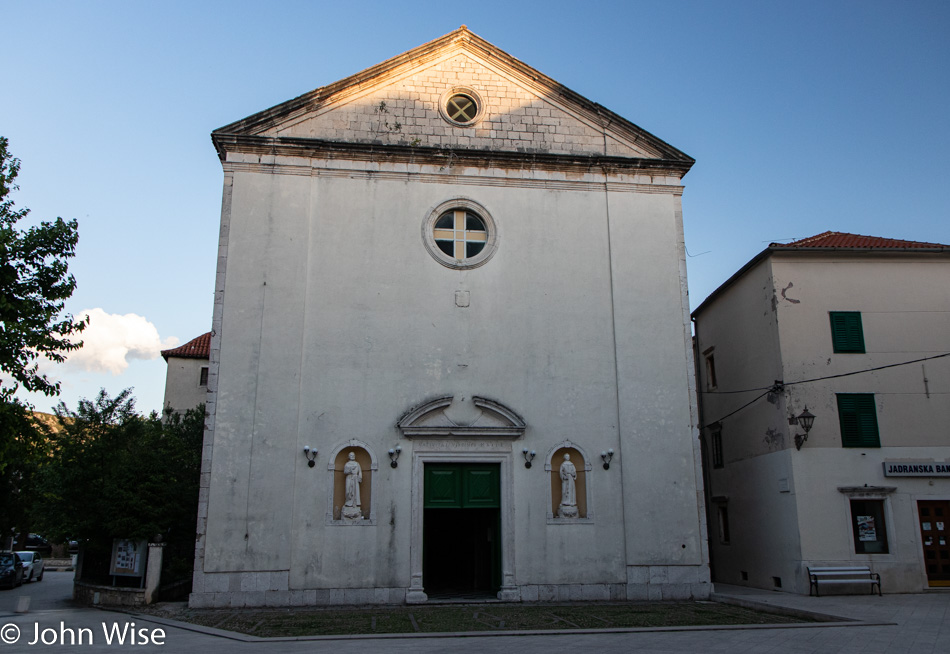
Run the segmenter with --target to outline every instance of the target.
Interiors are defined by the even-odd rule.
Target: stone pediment
[[[308,143],[365,144],[411,148],[423,155],[427,148],[598,157],[662,161],[688,169],[694,160],[673,147],[612,112],[570,90],[463,28],[366,70],[215,131],[213,137],[223,160],[227,151],[266,144],[304,146]],[[464,126],[446,118],[446,100],[459,90],[476,98],[480,116]]]
[[[523,435],[526,425],[522,418],[510,409],[499,403],[482,397],[460,398],[446,396],[425,403],[410,410],[397,422],[397,426],[406,438],[445,438],[449,437],[515,439]]]

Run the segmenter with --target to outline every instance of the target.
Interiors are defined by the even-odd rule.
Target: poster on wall
[[[110,574],[118,576],[142,576],[144,566],[147,544],[146,540],[114,539],[111,563]]]
[[[859,542],[872,542],[877,541],[877,539],[874,516],[857,516]]]

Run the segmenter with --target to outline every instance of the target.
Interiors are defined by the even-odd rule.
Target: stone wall
[[[545,97],[540,91],[515,83],[500,72],[467,53],[459,53],[402,79],[347,99],[342,104],[332,104],[313,115],[309,114],[298,121],[290,121],[263,133],[268,136],[313,138],[352,142],[383,142],[445,147],[541,152],[560,154],[601,154],[632,157],[657,156],[647,148],[635,149],[594,120],[570,112],[553,97]],[[484,109],[481,119],[470,127],[460,128],[447,122],[440,113],[440,107],[453,89],[465,89],[476,94]]]
[[[98,585],[77,581],[74,585],[73,598],[78,602],[88,605],[95,605],[129,607],[145,606],[146,602],[145,589],[121,588],[103,585]],[[96,596],[98,593],[98,602]]]

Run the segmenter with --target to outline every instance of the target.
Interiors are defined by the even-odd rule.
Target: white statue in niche
[[[345,500],[341,513],[343,519],[353,521],[361,520],[363,518],[361,509],[360,486],[362,482],[362,470],[360,465],[356,460],[355,452],[350,452],[348,456],[348,460],[343,468],[345,480],[344,492]]]
[[[563,462],[560,467],[559,474],[561,481],[561,498],[558,510],[558,517],[563,518],[577,518],[579,513],[577,507],[576,484],[576,469],[574,465],[570,460],[570,453],[565,453]]]

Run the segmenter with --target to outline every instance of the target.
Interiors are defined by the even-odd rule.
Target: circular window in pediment
[[[450,118],[455,121],[461,123],[469,123],[475,120],[478,110],[476,101],[471,96],[464,94],[455,94],[449,98],[447,102],[446,111]]]
[[[484,108],[483,101],[473,89],[459,87],[451,89],[444,94],[440,100],[440,112],[445,120],[454,125],[465,127],[473,125],[481,119]]]

